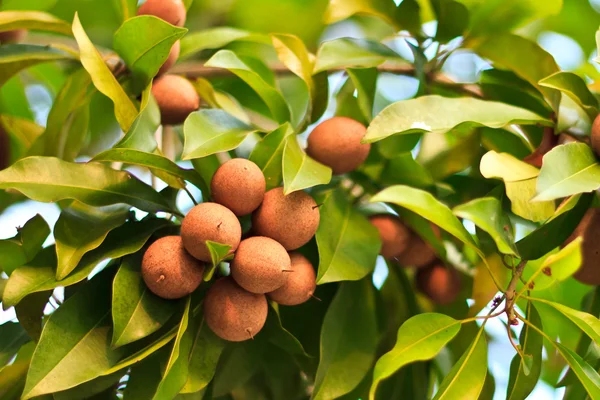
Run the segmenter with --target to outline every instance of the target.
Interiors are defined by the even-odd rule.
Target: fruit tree
[[[0,0],[0,399],[242,400],[537,399],[600,400],[600,116],[600,55],[600,1],[576,0]]]

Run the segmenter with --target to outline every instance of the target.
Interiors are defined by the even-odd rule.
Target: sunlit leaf
[[[286,138],[285,147],[283,151],[282,164],[282,170],[284,185],[284,191],[286,195],[292,192],[323,184],[329,183],[332,176],[331,168],[324,165],[311,158],[301,148],[295,135],[291,135]]]
[[[8,44],[0,47],[0,85],[2,85],[14,75],[22,70],[38,64],[52,61],[69,60],[74,60],[73,56],[62,50],[54,47],[37,45],[23,44]]]
[[[322,43],[316,55],[316,59],[314,67],[313,74],[323,71],[343,67],[371,67],[379,65],[386,61],[394,59],[398,61],[402,61],[399,55],[388,47],[380,43],[363,39],[345,38],[339,38]]]
[[[286,123],[275,130],[267,134],[255,147],[249,157],[249,160],[257,164],[261,169],[266,181],[266,190],[270,190],[281,185],[283,177],[282,160],[287,137],[293,134],[293,129],[289,123]]]

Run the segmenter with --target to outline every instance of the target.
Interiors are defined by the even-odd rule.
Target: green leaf
[[[523,272],[522,277],[526,281],[526,285],[533,290],[543,290],[573,275],[579,268],[582,262],[582,238],[578,237],[560,250],[538,260],[528,262]]]
[[[43,244],[50,233],[50,228],[41,215],[37,214],[22,227],[18,229],[15,237],[8,239],[0,240],[0,253],[2,256],[0,259],[0,269],[8,275],[10,275],[17,268],[34,259],[41,249]]]
[[[70,24],[52,15],[45,12],[35,11],[3,11],[0,15],[0,32],[3,32],[18,29],[23,29],[45,31],[60,33],[67,35],[71,35],[71,28]]]
[[[51,291],[46,291],[32,294],[25,297],[20,303],[15,306],[15,311],[18,321],[32,339],[37,342],[41,336],[43,317],[44,319],[44,311],[51,295]]]
[[[514,244],[514,236],[511,222],[507,215],[503,212],[501,203],[498,199],[491,197],[486,197],[473,200],[467,203],[458,206],[453,209],[453,213],[458,217],[470,220],[481,229],[490,234],[498,247],[499,251],[505,254],[517,255],[516,248]]]
[[[180,393],[194,393],[203,389],[210,383],[214,376],[218,362],[227,342],[215,335],[205,322],[202,314],[200,314],[193,319],[195,336],[193,345],[190,351],[189,360],[189,373],[187,381]]]
[[[283,155],[287,137],[293,134],[293,129],[289,123],[285,123],[265,136],[262,140],[257,143],[249,157],[249,160],[257,164],[262,171],[266,181],[266,191],[274,188],[280,186],[283,176],[282,165]]]
[[[150,187],[127,172],[115,170],[107,166],[96,163],[81,164],[67,162],[51,157],[28,157],[17,162],[7,169],[0,171],[0,189],[13,189],[17,190],[33,200],[45,202],[54,202],[65,199],[73,199],[92,206],[103,206],[121,203],[128,204],[149,212],[165,211],[170,212],[175,212],[163,197]],[[80,177],[87,177],[83,181]]]
[[[127,132],[133,123],[137,116],[138,112],[135,106],[104,61],[102,56],[95,47],[87,35],[82,26],[77,13],[75,13],[73,24],[73,33],[79,47],[81,62],[90,75],[95,86],[101,93],[108,97],[113,101],[116,118],[123,131]]]
[[[112,0],[113,5],[115,10],[119,17],[119,19],[123,22],[136,15],[137,9],[137,0]]]
[[[332,169],[316,161],[307,155],[301,148],[295,135],[289,135],[286,139],[285,147],[283,151],[282,168],[285,195],[292,193],[292,192],[331,182],[332,173]]]
[[[25,384],[25,380],[31,357],[35,349],[35,342],[29,342],[29,343],[21,347],[14,362],[10,365],[0,369],[0,395],[3,399],[10,400],[16,400],[20,399]]]
[[[370,122],[373,117],[373,109],[375,100],[378,72],[376,68],[348,68],[347,72],[353,83],[358,93],[357,98],[358,104],[366,120]]]
[[[467,29],[469,21],[469,11],[460,1],[446,0],[436,0],[431,2],[437,16],[438,26],[436,32],[435,39],[440,42],[445,43],[459,36],[462,36],[465,30]]]
[[[9,10],[47,10],[53,8],[56,4],[58,0],[4,0],[0,6],[0,10],[4,11]]]
[[[342,189],[338,189],[328,193],[324,199],[320,209],[321,221],[316,233],[316,238],[319,254],[319,264],[317,278],[317,283],[322,284],[332,282],[350,280],[360,280],[368,274],[373,271],[381,245],[376,229],[359,211],[355,209]]]
[[[153,154],[133,149],[124,149],[114,148],[105,151],[95,156],[91,161],[97,161],[120,162],[149,168],[152,172],[171,186],[178,189],[185,188],[185,180],[189,181],[199,188],[204,187],[204,182],[200,176],[193,170],[182,168],[168,158],[158,154]]]
[[[483,100],[468,97],[450,98],[433,95],[396,102],[387,107],[377,115],[369,126],[363,141],[367,143],[378,141],[395,134],[409,134],[429,132],[447,132],[461,125],[466,124],[471,127],[485,126],[495,128],[500,128],[513,124],[542,124],[549,125],[550,121],[530,111],[503,103]]]
[[[139,92],[150,83],[166,60],[173,45],[186,34],[187,29],[174,26],[154,16],[148,15],[143,15],[127,19],[114,34],[113,47],[125,62],[133,76],[133,92]]]
[[[210,281],[212,278],[216,269],[221,262],[228,258],[231,254],[231,250],[232,246],[215,242],[214,241],[206,240],[206,245],[209,250],[211,258],[211,264],[206,270],[203,277],[204,281]]]
[[[423,217],[457,238],[464,243],[477,249],[477,244],[458,219],[447,206],[440,202],[429,193],[422,190],[401,185],[397,185],[385,189],[371,198],[371,202],[383,202],[392,203],[410,210]]]
[[[250,133],[255,132],[254,128],[235,118],[223,110],[215,109],[208,109],[194,112],[185,120],[183,131],[184,129],[185,140],[182,158],[186,160],[204,157],[221,152],[232,150],[238,147]]]
[[[216,27],[196,32],[193,32],[185,36],[181,41],[181,47],[180,58],[186,58],[203,50],[222,48],[235,41],[244,41],[268,44],[271,44],[271,41],[267,35],[257,33],[253,33],[235,28],[229,27]]]
[[[67,389],[96,378],[120,358],[123,351],[110,349],[110,285],[113,273],[102,273],[87,284],[50,316],[45,325],[31,362],[24,391],[23,400],[44,394]]]
[[[434,313],[425,313],[410,318],[398,329],[396,345],[379,359],[375,366],[373,380],[370,391],[369,399],[374,400],[377,388],[381,381],[391,376],[406,365],[416,361],[429,360],[436,356],[446,345],[449,341],[457,335],[461,327],[461,322],[445,315]]]
[[[150,84],[142,93],[142,97],[139,114],[129,130],[126,134],[113,148],[126,149],[132,149],[142,151],[148,153],[153,153],[157,147],[157,143],[155,134],[160,125],[160,111],[156,102],[151,92],[152,88]]]
[[[434,184],[434,180],[430,173],[425,167],[415,160],[410,152],[399,153],[396,157],[389,160],[386,164],[381,175],[381,182],[387,185],[401,184],[421,188],[428,188]]]
[[[218,108],[222,109],[234,117],[247,124],[251,123],[250,119],[241,104],[231,94],[214,88],[212,84],[209,80],[202,78],[197,78],[192,83],[200,96],[211,108]]]
[[[506,287],[509,281],[509,272],[502,259],[503,255],[493,252],[485,260],[478,264],[475,268],[472,284],[472,292],[470,297],[474,300],[470,305],[468,315],[475,316],[481,312],[498,293],[498,287]]]
[[[479,55],[492,61],[495,66],[510,70],[533,85],[541,91],[549,101],[555,111],[557,111],[560,98],[560,93],[556,90],[544,87],[539,85],[539,81],[559,71],[559,68],[551,54],[542,49],[537,43],[523,37],[511,34],[502,34],[500,35],[491,35],[480,41],[478,40],[467,43],[467,47],[472,47]]]
[[[41,63],[64,60],[74,60],[73,56],[62,50],[54,47],[37,45],[23,44],[8,44],[0,47],[0,85],[4,84],[15,74],[25,69]]]
[[[479,331],[473,342],[456,363],[445,377],[435,395],[434,400],[443,399],[453,399],[478,398],[483,388],[487,373],[487,346],[483,325]]]
[[[117,347],[136,341],[152,334],[164,325],[176,309],[177,302],[165,300],[152,294],[144,282],[141,275],[141,263],[143,254],[140,252],[124,258],[113,282],[112,293],[112,317],[113,321],[112,346]]]
[[[392,17],[396,12],[396,4],[391,0],[370,0],[366,1],[362,0],[330,0],[327,10],[325,12],[324,23],[329,25],[343,20],[357,14],[364,15],[372,15],[380,18],[392,25],[398,27]]]
[[[391,60],[402,61],[399,55],[387,46],[377,42],[363,39],[345,38],[341,38],[323,42],[319,48],[316,57],[313,74],[323,71],[339,68],[352,67],[374,67],[379,65],[386,61]]]
[[[576,310],[558,303],[539,298],[530,298],[531,301],[539,302],[552,307],[571,321],[597,344],[600,344],[600,320],[596,317],[588,313]]]
[[[0,326],[0,365],[5,366],[10,361],[23,345],[30,341],[30,339],[27,333],[20,324],[8,321],[1,325]]]
[[[542,221],[552,216],[555,210],[555,205],[553,201],[539,202],[532,202],[531,200],[535,194],[536,179],[539,173],[538,169],[506,153],[498,153],[494,151],[490,151],[482,157],[480,164],[480,171],[483,176],[488,179],[496,178],[503,180],[505,184],[507,197],[511,200],[513,213],[535,222]]]
[[[264,328],[263,328],[270,342],[290,354],[302,357],[310,357],[306,352],[298,339],[293,334],[283,327],[278,309],[276,309],[271,303],[267,320]]]
[[[557,349],[567,362],[578,378],[584,387],[591,399],[595,399],[600,398],[600,376],[597,371],[593,368],[578,355],[573,351],[561,344],[556,342],[551,342]]]
[[[168,220],[151,218],[140,222],[130,222],[110,232],[101,246],[85,255],[73,273],[61,281],[56,281],[56,253],[53,247],[49,247],[40,252],[34,260],[26,265],[15,270],[7,283],[3,296],[3,303],[6,308],[18,304],[27,294],[49,290],[62,286],[70,286],[87,278],[98,264],[107,259],[118,258],[139,251],[154,232],[171,224]]]
[[[590,91],[587,86],[586,82],[579,76],[571,72],[561,71],[541,80],[539,83],[540,86],[558,90],[570,97],[577,104],[586,111],[586,112],[592,121],[598,114],[598,101]]]
[[[90,207],[78,202],[73,202],[70,207],[63,210],[54,227],[54,232],[58,262],[57,269],[57,280],[63,279],[76,268],[83,256],[88,252],[100,246],[110,231],[124,224],[129,214],[129,207],[119,206],[100,208]]]
[[[8,135],[10,139],[10,165],[26,155],[27,152],[40,135],[44,132],[44,128],[31,121],[30,120],[10,115],[0,115],[0,125]]]
[[[265,80],[256,69],[257,59],[239,56],[235,53],[229,50],[220,50],[205,63],[206,66],[227,69],[244,81],[256,92],[265,103],[271,112],[275,120],[282,123],[290,120],[290,111],[286,101],[273,85]]]
[[[532,368],[528,371],[520,355],[515,355],[510,366],[510,372],[507,395],[507,400],[525,400],[533,390],[537,384],[541,373],[542,359],[543,337],[529,325],[525,324],[520,335],[519,342],[524,354],[532,358]],[[535,325],[541,327],[542,323],[539,315],[537,311],[530,302],[528,302],[526,315],[528,320]]]
[[[544,161],[537,182],[537,194],[533,200],[536,201],[547,201],[569,196],[575,194],[586,192],[590,192],[600,187],[600,166],[596,160],[595,156],[589,146],[583,143],[571,143],[563,145],[557,146],[544,155]]]
[[[192,159],[192,165],[194,166],[194,170],[200,175],[205,183],[204,191],[202,193],[203,199],[209,199],[211,194],[210,189],[210,183],[214,174],[221,164],[218,157],[214,153],[213,155],[207,156],[203,158]]]
[[[90,400],[108,399],[115,400],[119,398],[115,396],[117,384],[125,374],[124,370],[107,376],[101,376],[92,380],[65,391],[58,392],[53,394],[53,400],[81,400],[92,399]]]
[[[321,334],[321,353],[319,365],[316,375],[313,396],[315,400],[336,398],[353,390],[368,372],[374,359],[378,340],[377,323],[375,308],[375,291],[369,278],[359,281],[342,283],[339,288],[328,310],[323,323]]]

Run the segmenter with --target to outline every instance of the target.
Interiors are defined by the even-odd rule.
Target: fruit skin
[[[287,282],[278,289],[267,294],[269,298],[281,305],[286,305],[290,306],[302,304],[311,298],[316,288],[316,276],[314,268],[308,259],[298,252],[293,252],[289,254],[291,261],[291,268],[293,272],[287,273],[288,277]]]
[[[268,305],[265,295],[250,293],[241,288],[231,277],[218,279],[207,292],[205,297],[203,306],[206,323],[215,334],[225,340],[236,342],[244,341],[253,338],[264,326],[268,312]]]
[[[594,120],[591,131],[591,146],[597,156],[600,156],[600,113]]]
[[[600,209],[596,208],[590,208],[585,214],[579,224],[569,238],[565,241],[564,245],[569,243],[579,236],[583,236],[583,241],[581,245],[582,257],[582,262],[581,266],[573,276],[579,281],[585,284],[594,285],[600,285],[600,235],[597,228],[600,227]]]
[[[201,261],[210,262],[211,258],[209,250],[205,243],[207,240],[231,246],[231,252],[235,251],[240,243],[242,231],[240,223],[234,214],[228,209],[220,204],[207,202],[199,204],[191,209],[184,219],[181,226],[181,235],[185,249],[193,256]]]
[[[369,220],[378,230],[382,241],[382,247],[380,253],[384,258],[392,258],[397,257],[406,250],[411,240],[412,233],[401,221],[397,216],[390,214],[378,214],[370,217]]]
[[[405,251],[395,258],[401,266],[421,268],[426,266],[434,261],[437,256],[430,244],[425,241],[416,233],[412,232],[409,242]],[[430,224],[435,236],[439,239],[441,238],[441,234],[440,229],[436,225]]]
[[[313,198],[303,191],[296,191],[284,197],[283,188],[279,187],[267,192],[260,207],[254,212],[252,220],[253,230],[257,235],[269,237],[279,242],[288,251],[297,249],[307,243],[315,234],[320,222],[319,208]]]
[[[175,125],[183,123],[189,114],[198,109],[200,104],[200,99],[193,85],[186,79],[180,76],[167,74],[155,79],[153,84],[152,91],[160,110],[162,124]]]
[[[16,30],[12,30],[8,31],[0,32],[0,44],[12,43],[19,42],[23,40],[27,33],[27,30],[23,29],[18,29]]]
[[[172,47],[166,60],[160,68],[156,76],[161,76],[168,72],[176,62],[179,56],[180,52],[180,42],[179,40],[174,43]]]
[[[262,294],[276,290],[285,284],[291,272],[291,261],[289,256],[284,247],[274,240],[267,237],[258,236],[246,239],[241,242],[235,254],[235,256],[231,264],[231,277],[244,289],[253,293]]]
[[[211,185],[211,190],[214,201],[227,207],[238,216],[243,216],[251,213],[259,207],[264,198],[266,187],[266,183],[265,178],[261,170],[254,162],[241,158],[236,158],[228,161],[219,167],[212,178]]]
[[[148,0],[140,6],[137,12],[137,15],[152,15],[162,19],[170,24],[181,27],[183,26],[186,20],[186,11],[185,6],[181,0]]]
[[[371,144],[362,144],[361,141],[366,132],[366,127],[357,121],[346,117],[334,117],[321,123],[313,130],[308,138],[308,145],[306,150],[309,155],[316,160],[332,168],[333,174],[338,175],[353,171],[365,161],[369,153]]]
[[[154,242],[146,251],[143,257],[141,270],[142,276],[148,288],[155,294],[160,297],[167,299],[177,299],[185,296],[191,293],[199,286],[202,281],[204,269],[204,265],[187,253],[183,246],[181,237],[177,236],[166,236]]]
[[[442,305],[447,305],[453,302],[457,297],[461,289],[461,284],[459,276],[455,269],[448,268],[438,261],[425,268],[419,269],[416,274],[416,282],[417,288],[433,301],[434,303]]]

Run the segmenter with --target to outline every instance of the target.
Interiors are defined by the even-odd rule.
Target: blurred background
[[[322,41],[340,37],[368,38],[383,41],[410,62],[414,58],[405,37],[396,34],[389,25],[376,17],[358,16],[330,25],[323,23],[328,0],[194,0],[188,12],[186,26],[191,32],[218,26],[228,26],[264,33],[292,33],[303,39],[309,49],[314,52]],[[590,62],[597,54],[595,36],[600,24],[600,0],[564,0],[562,11],[557,15],[536,21],[521,29],[517,33],[536,41],[555,58],[561,69],[577,72],[592,82],[600,81],[598,64]],[[0,90],[0,109],[11,114],[32,119],[43,127],[58,90],[68,72],[48,63],[29,69],[8,81]],[[121,19],[114,4],[119,0],[2,0],[0,10],[36,8],[45,1],[50,5],[49,12],[66,21],[72,21],[75,11],[79,13],[82,23],[93,42],[98,46],[111,47],[114,31],[119,27]],[[39,212],[52,227],[60,214],[56,205],[28,201],[6,207],[5,194],[0,191],[0,238],[8,238],[16,235],[16,229]],[[515,353],[506,339],[505,327],[495,318],[485,327],[490,335],[489,366],[496,379],[496,399],[505,398],[510,362]],[[88,153],[93,156],[96,148],[104,147],[116,141],[121,134],[112,114],[112,105],[105,97],[97,96],[98,108],[107,112],[92,115]],[[375,113],[391,102],[413,97],[418,89],[417,79],[411,77],[382,74],[378,82],[378,100]],[[444,66],[444,72],[459,83],[476,82],[481,71],[490,67],[485,61],[469,51],[457,51],[452,54]],[[272,48],[257,43],[237,42],[228,47],[262,57],[267,62],[277,60]],[[530,399],[562,399],[563,389],[556,389],[540,381]],[[436,23],[427,0],[420,0],[425,33],[432,36],[436,30]],[[245,96],[248,90],[238,82],[212,82],[217,86],[227,87],[227,91]],[[379,288],[387,275],[385,263],[379,261],[374,280]],[[340,73],[330,75],[330,90],[336,94],[343,81]],[[178,204],[184,212],[193,206],[183,193]],[[323,118],[328,118],[335,112],[336,106],[334,96]],[[0,313],[0,323],[15,317],[12,310]],[[150,177],[142,171],[134,170],[135,175],[148,182]],[[213,52],[208,51],[198,56],[206,60]],[[36,34],[32,34],[25,40],[35,42]],[[252,93],[248,93],[248,102],[252,101]],[[433,58],[433,49],[427,56]]]

